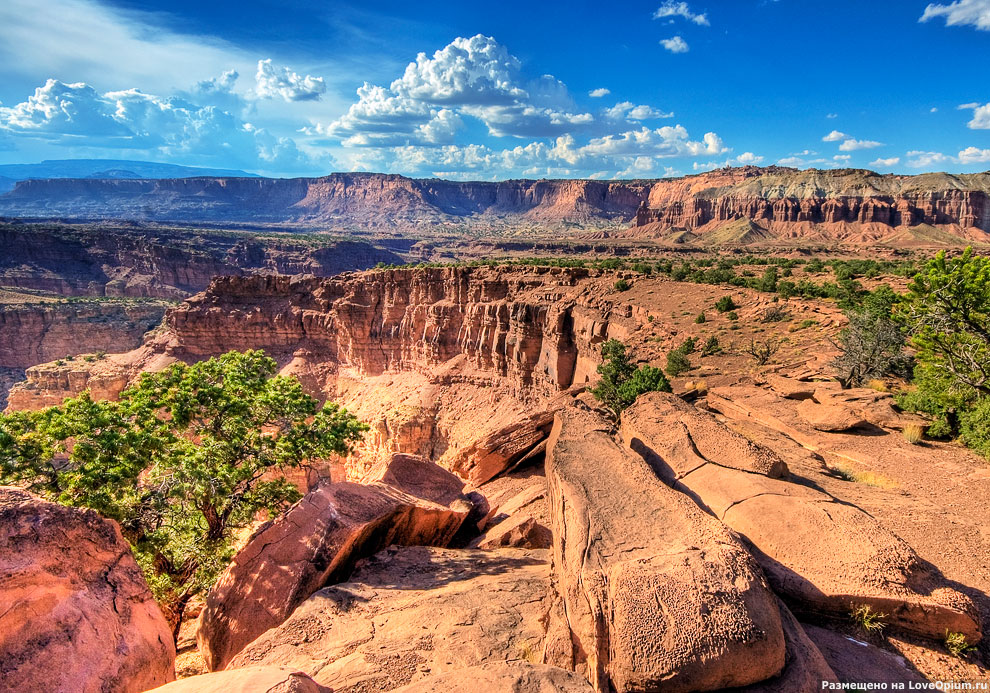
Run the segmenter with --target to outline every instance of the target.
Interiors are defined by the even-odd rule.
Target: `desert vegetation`
[[[348,412],[330,403],[321,406],[303,392],[297,379],[276,375],[275,362],[260,351],[232,352],[191,365],[176,364],[159,373],[142,375],[138,383],[122,392],[118,401],[95,401],[86,393],[44,410],[0,415],[0,484],[17,484],[61,504],[92,509],[118,522],[175,634],[190,598],[207,590],[231,559],[235,533],[252,522],[258,512],[278,513],[301,495],[281,473],[304,466],[308,461],[346,454],[367,428]]]

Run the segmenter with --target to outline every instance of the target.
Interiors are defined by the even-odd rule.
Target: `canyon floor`
[[[117,353],[30,365],[7,399],[10,409],[37,409],[88,389],[98,398],[112,398],[142,373],[239,349],[263,349],[316,397],[340,402],[372,428],[351,457],[327,461],[316,477],[293,479],[307,495],[285,515],[259,525],[183,629],[177,653],[147,645],[157,632],[150,621],[122,626],[112,610],[91,607],[92,619],[147,656],[137,673],[111,659],[89,674],[71,671],[71,684],[139,691],[181,676],[165,690],[266,690],[401,691],[822,690],[822,682],[986,681],[990,652],[981,631],[990,620],[990,465],[951,441],[910,443],[900,430],[910,421],[881,387],[840,390],[828,367],[845,317],[832,300],[788,299],[734,286],[685,283],[623,270],[509,265],[376,269],[327,277],[275,274],[219,278],[165,312],[160,325]],[[698,342],[688,371],[671,380],[675,394],[645,394],[616,421],[591,395],[603,341],[612,337],[626,344],[636,362],[664,367],[667,353],[690,337]],[[51,511],[43,501],[3,497],[0,513],[26,523]],[[17,650],[24,682],[54,650],[20,644]],[[101,643],[79,636],[64,657],[101,656]],[[956,657],[943,644],[948,633],[960,633],[977,648]],[[83,626],[34,618],[35,644],[49,626],[80,634]],[[95,605],[105,598],[96,577],[73,588]],[[885,626],[871,632],[849,614],[866,606]],[[755,342],[779,346],[762,366],[748,353]],[[80,575],[100,575],[100,556],[85,555]],[[54,546],[61,539],[41,534],[18,545]],[[20,611],[7,616],[11,633],[27,631]],[[735,318],[714,308],[725,295],[733,297]],[[904,287],[901,277],[875,277],[863,282]],[[704,356],[700,347],[714,336],[720,349]]]

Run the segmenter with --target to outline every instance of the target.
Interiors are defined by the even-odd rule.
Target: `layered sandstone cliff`
[[[928,224],[978,241],[990,228],[990,174],[929,173],[915,176],[883,175],[859,169],[825,170],[746,166],[672,179],[627,181],[557,180],[514,180],[498,182],[460,182],[370,173],[336,173],[321,178],[295,179],[200,178],[161,180],[40,180],[20,182],[14,190],[0,196],[0,213],[19,216],[290,223],[346,229],[361,228],[397,229],[422,228],[439,224],[454,232],[466,225],[518,230],[541,226],[613,229],[618,225],[657,226],[660,231],[674,229],[708,231],[744,218],[780,237],[816,235],[845,241],[849,231],[832,227],[837,224],[875,225],[887,230]],[[877,240],[885,234],[869,227],[866,240]]]

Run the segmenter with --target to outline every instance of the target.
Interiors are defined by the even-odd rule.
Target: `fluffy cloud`
[[[597,88],[589,91],[588,95],[593,98],[601,98],[610,94],[612,92],[608,89],[603,87],[601,88]]]
[[[661,40],[660,43],[665,49],[673,53],[685,53],[689,51],[689,46],[685,40],[679,35],[676,35],[670,38]]]
[[[850,138],[845,140],[840,144],[839,149],[841,151],[856,151],[884,146],[882,142],[867,140],[859,140]]]
[[[944,18],[947,26],[958,26],[971,25],[981,30],[990,31],[990,0],[956,0],[948,4],[932,3],[927,6],[919,21],[924,22],[934,18]]]
[[[745,152],[737,156],[729,158],[722,162],[711,161],[709,162],[694,162],[692,166],[693,170],[698,171],[704,171],[713,170],[717,168],[724,167],[750,165],[758,165],[764,161],[764,157],[756,155],[751,152]]]
[[[270,59],[258,60],[256,76],[256,94],[261,98],[269,99],[279,97],[288,102],[299,101],[317,100],[327,91],[323,78],[307,75],[303,77],[292,71],[287,67],[276,67]]]
[[[846,134],[836,130],[834,130],[822,138],[822,142],[832,142],[844,140],[848,137]]]
[[[345,144],[380,146],[396,144],[435,144],[439,140],[426,137],[436,126],[441,110],[447,109],[449,127],[442,128],[445,134],[452,135],[458,128],[453,116],[465,115],[482,120],[492,136],[541,137],[557,136],[592,123],[593,115],[578,111],[564,84],[548,74],[531,80],[523,75],[520,62],[493,38],[479,35],[469,38],[458,38],[430,56],[422,52],[388,88],[366,84],[357,90],[358,99],[346,113],[323,130],[329,135],[344,138]]]
[[[990,162],[990,149],[981,149],[971,146],[959,152],[958,157],[959,163],[963,164],[984,163]]]
[[[973,118],[967,123],[967,127],[971,129],[990,129],[990,103],[981,105],[978,103],[961,104],[958,108],[963,110],[970,109],[973,111]]]
[[[691,11],[687,2],[676,2],[673,0],[666,0],[653,14],[654,19],[669,18],[675,18],[679,17],[695,23],[702,26],[710,26],[706,13],[696,14]]]
[[[905,163],[909,166],[915,168],[926,168],[941,165],[953,161],[952,157],[946,155],[938,152],[924,151],[914,150],[907,153],[908,158],[913,156]]]
[[[868,164],[872,167],[879,168],[890,168],[900,163],[900,157],[893,157],[889,158],[878,158]]]
[[[277,137],[244,121],[237,115],[213,105],[200,105],[178,96],[162,97],[131,89],[101,93],[86,83],[67,84],[50,78],[25,101],[9,108],[0,107],[0,132],[9,136],[48,140],[58,145],[138,150],[161,160],[208,164],[233,165],[255,169],[295,170],[312,169],[316,163],[298,149],[291,139]],[[197,85],[197,89],[208,93],[230,87],[237,74],[226,74],[213,83]]]
[[[651,119],[661,119],[672,118],[674,114],[657,110],[647,105],[635,105],[631,102],[626,101],[615,104],[615,106],[605,110],[604,114],[606,118],[617,120],[625,119],[631,121],[639,121]]]

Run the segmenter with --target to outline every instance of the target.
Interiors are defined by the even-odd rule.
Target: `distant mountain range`
[[[677,178],[622,181],[568,180],[513,180],[497,182],[463,182],[374,173],[336,173],[321,177],[285,179],[221,177],[146,180],[127,177],[25,180],[0,197],[0,215],[14,217],[282,224],[348,232],[361,230],[459,234],[464,232],[507,237],[547,234],[559,238],[652,240],[664,244],[693,245],[803,244],[816,243],[923,245],[971,242],[990,243],[990,172],[974,174],[927,173],[911,176],[884,174],[858,169],[823,170],[744,166]]]
[[[143,161],[100,159],[69,159],[65,160],[46,160],[39,163],[27,164],[10,164],[0,165],[0,193],[13,189],[15,181],[31,179],[74,178],[107,179],[169,179],[201,176],[224,177],[257,177],[256,175],[239,170],[195,167]]]

